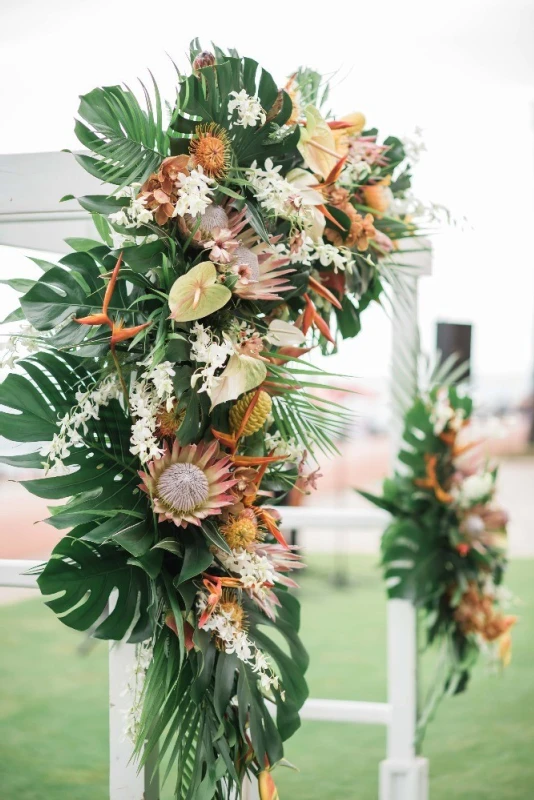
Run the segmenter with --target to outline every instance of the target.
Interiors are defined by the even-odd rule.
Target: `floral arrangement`
[[[471,398],[453,386],[436,386],[427,393],[420,394],[406,414],[399,471],[384,483],[382,496],[378,497],[362,492],[364,496],[391,514],[393,518],[382,539],[382,559],[389,597],[411,598],[424,612],[427,644],[441,642],[443,646],[438,678],[421,719],[422,730],[443,693],[460,693],[466,688],[471,669],[482,650],[506,666],[511,658],[511,629],[517,618],[505,612],[510,599],[502,584],[506,563],[506,533],[507,515],[495,501],[497,469],[488,464],[470,428],[473,405]]]
[[[382,291],[406,239],[414,251],[420,230],[410,216],[410,165],[402,142],[393,136],[381,141],[359,113],[337,120],[324,110],[328,88],[316,72],[300,68],[280,90],[269,73],[238,53],[202,52],[195,41],[191,50],[192,73],[178,76],[177,98],[166,107],[155,84],[143,107],[130,90],[116,86],[97,89],[82,97],[75,131],[86,152],[75,156],[80,165],[106,185],[103,194],[77,198],[92,215],[101,240],[69,240],[74,251],[55,264],[36,260],[43,273],[36,282],[10,284],[24,292],[11,320],[26,320],[8,352],[10,372],[0,389],[2,434],[11,440],[33,444],[33,452],[3,457],[12,466],[44,470],[44,477],[22,481],[27,490],[49,500],[68,499],[51,510],[50,525],[67,531],[37,579],[48,605],[65,624],[99,638],[139,642],[139,664],[133,679],[138,695],[126,726],[141,765],[160,742],[158,758],[177,768],[176,798],[227,798],[247,775],[258,777],[263,799],[276,797],[271,769],[283,761],[283,742],[299,727],[299,710],[306,698],[307,654],[298,636],[300,604],[288,590],[297,585],[290,574],[303,566],[297,552],[285,542],[276,507],[293,487],[307,493],[318,478],[317,455],[333,452],[347,425],[347,412],[321,395],[332,377],[302,359],[316,345],[327,351],[340,339],[358,334],[361,313]],[[277,708],[274,720],[267,701]]]

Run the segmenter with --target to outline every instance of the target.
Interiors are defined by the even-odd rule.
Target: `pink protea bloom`
[[[230,459],[226,456],[220,457],[218,441],[181,447],[175,440],[172,451],[165,442],[163,455],[148,464],[148,472],[139,471],[143,482],[139,487],[150,496],[154,510],[159,516],[159,522],[170,520],[177,526],[186,527],[189,523],[200,526],[202,520],[209,516],[220,514],[223,507],[230,505],[235,499],[227,492],[237,483],[229,469]]]
[[[256,277],[245,282],[239,280],[232,292],[243,299],[250,300],[281,300],[280,292],[288,291],[294,288],[289,282],[287,275],[294,272],[294,269],[281,269],[291,263],[287,257],[281,257],[269,246],[264,243],[260,243],[249,249],[250,261],[257,265]],[[245,259],[242,255],[242,264]]]

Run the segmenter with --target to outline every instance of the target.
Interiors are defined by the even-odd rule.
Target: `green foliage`
[[[60,618],[63,623],[77,630],[92,629],[92,635],[98,638],[121,640],[128,634],[128,642],[138,642],[148,637],[151,628],[149,583],[144,572],[128,563],[127,555],[119,548],[107,545],[95,546],[79,537],[84,528],[77,528],[69,535],[64,537],[54,549],[51,557],[38,579],[39,587],[44,596],[54,596],[45,602]],[[115,590],[117,594],[114,606],[105,619],[101,619]]]
[[[78,112],[80,119],[76,121],[75,132],[82,145],[96,156],[76,155],[77,161],[91,174],[106,182],[123,186],[143,181],[157,168],[168,153],[168,137],[163,125],[162,103],[157,86],[154,81],[154,101],[146,88],[141,82],[147,109],[142,108],[135,96],[130,90],[116,86],[97,88],[82,97]]]
[[[171,152],[176,153],[186,152],[191,138],[199,124],[211,122],[229,128],[228,106],[232,92],[239,92],[244,89],[249,95],[257,95],[269,120],[259,128],[252,127],[232,129],[232,145],[237,163],[241,166],[249,166],[255,159],[262,163],[267,158],[283,158],[290,155],[295,156],[299,135],[298,127],[288,136],[278,141],[272,139],[272,134],[288,120],[292,111],[292,102],[284,91],[280,99],[278,88],[271,75],[259,66],[257,62],[248,58],[229,57],[211,67],[205,67],[181,81],[176,109],[170,127],[174,133],[171,143]],[[276,105],[281,98],[280,108]]]
[[[460,368],[450,359],[432,372],[432,379],[440,378],[441,383],[433,383],[427,394],[417,396],[406,412],[402,446],[398,455],[399,468],[392,478],[385,480],[381,496],[360,492],[366,499],[391,514],[392,520],[384,532],[381,545],[382,562],[388,597],[411,600],[420,610],[428,645],[438,641],[442,649],[442,657],[434,683],[420,716],[418,736],[421,740],[441,698],[446,694],[455,694],[464,691],[480,649],[479,639],[464,631],[456,616],[456,610],[466,590],[474,585],[483,594],[485,581],[491,576],[496,585],[500,582],[505,563],[503,553],[487,536],[478,542],[469,538],[462,526],[468,510],[456,504],[451,493],[458,468],[455,463],[456,428],[449,426],[448,417],[442,430],[435,430],[437,408],[445,402],[454,419],[469,422],[473,408],[472,399],[449,382]],[[480,515],[481,501],[473,501],[474,513]]]

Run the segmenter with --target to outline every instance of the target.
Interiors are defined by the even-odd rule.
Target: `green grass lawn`
[[[87,654],[79,655],[80,636],[59,624],[52,613],[35,600],[0,608],[0,800],[104,800],[107,796],[107,646],[100,642]],[[480,665],[467,694],[445,700],[429,729],[423,751],[431,760],[431,800],[529,800],[534,797],[534,562],[525,560],[512,563],[508,584],[521,599],[520,623],[514,631],[514,662],[502,677],[490,674]],[[385,602],[380,578],[370,557],[350,558],[351,588],[334,589],[327,580],[333,560],[327,557],[309,559],[311,566],[302,580],[303,636],[311,654],[309,681],[313,697],[382,701],[386,699]],[[298,774],[285,769],[277,771],[277,782],[282,800],[336,800],[342,797],[376,800],[378,764],[385,754],[385,729],[374,726],[306,722],[287,746],[287,757],[301,769]]]

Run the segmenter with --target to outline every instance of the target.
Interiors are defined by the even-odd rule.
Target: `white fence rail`
[[[380,764],[380,800],[427,800],[427,761],[416,756],[415,743],[417,708],[417,643],[415,610],[410,602],[399,600],[388,601],[387,625],[388,663],[388,703],[310,698],[301,710],[303,719],[358,724],[377,724],[386,726],[388,731],[386,759]],[[134,764],[130,763],[130,745],[123,741],[123,710],[128,707],[129,699],[124,693],[127,672],[135,657],[135,646],[123,644],[111,644],[109,654],[110,747],[110,800],[157,800],[159,793],[156,779],[149,786],[148,779],[149,769],[138,775]],[[299,508],[284,508],[284,528],[296,530],[329,527],[342,528],[355,531],[383,528],[388,516],[378,511],[357,509]],[[0,586],[17,587],[35,587],[35,577],[24,574],[39,562],[19,560],[0,560]],[[256,786],[248,785],[245,792],[247,800],[258,798]],[[355,760],[355,784],[357,767]]]

